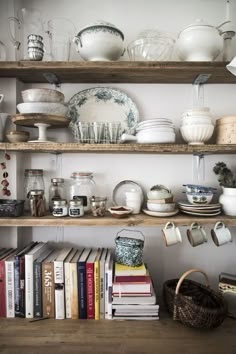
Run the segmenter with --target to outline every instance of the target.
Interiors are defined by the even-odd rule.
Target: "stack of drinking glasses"
[[[30,34],[28,37],[28,55],[30,60],[39,61],[43,60],[44,50],[43,37],[39,35],[34,34]]]
[[[121,126],[121,122],[88,122],[80,121],[76,123],[75,132],[75,139],[80,143],[103,144],[118,143],[120,139],[122,133]]]

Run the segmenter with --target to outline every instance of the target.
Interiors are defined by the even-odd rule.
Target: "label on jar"
[[[66,216],[67,214],[67,209],[66,207],[62,208],[64,207],[57,207],[59,208],[54,207],[52,212],[53,216]]]
[[[69,216],[75,217],[79,217],[83,215],[83,213],[82,213],[80,208],[71,207],[69,210]]]
[[[87,206],[88,202],[87,204],[87,196],[76,196],[78,195],[74,196],[73,197],[74,200],[79,199],[83,200],[82,201],[83,206]]]

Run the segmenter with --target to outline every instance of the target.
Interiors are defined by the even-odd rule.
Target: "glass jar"
[[[70,200],[69,207],[69,216],[74,217],[80,217],[84,215],[83,199],[75,199],[74,200]]]
[[[45,190],[45,188],[43,176],[43,169],[26,169],[24,175],[25,176],[24,181],[24,192],[25,206],[25,210],[29,210],[30,209],[29,202],[29,192],[32,190]]]
[[[105,216],[106,209],[106,205],[107,199],[106,197],[98,197],[92,196],[94,197],[90,198],[91,205],[91,209],[93,216]]]
[[[64,179],[62,178],[52,178],[51,180],[51,184],[49,188],[49,210],[52,211],[53,209],[53,202],[56,200],[60,200],[65,199],[65,192]]]
[[[45,215],[46,213],[46,209],[44,196],[44,192],[45,191],[36,189],[37,190],[30,190],[28,194],[29,204],[30,208],[31,216],[37,217],[41,217]]]
[[[57,217],[61,217],[66,216],[68,215],[68,211],[67,200],[63,199],[59,199],[61,200],[54,200],[53,202],[52,211],[52,215]]]
[[[93,179],[93,174],[90,172],[73,172],[71,176],[72,180],[73,180],[70,187],[70,198],[71,200],[80,198],[83,202],[84,210],[86,212],[90,210],[90,199],[95,193],[96,185]]]

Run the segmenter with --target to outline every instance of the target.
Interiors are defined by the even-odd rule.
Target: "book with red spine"
[[[139,294],[151,293],[151,291],[152,281],[150,276],[116,276],[113,283],[113,294],[124,294],[141,293]]]
[[[95,250],[92,250],[87,260],[86,265],[86,289],[87,309],[87,319],[95,319],[95,297],[94,278],[94,263],[97,255],[98,249],[93,249]]]

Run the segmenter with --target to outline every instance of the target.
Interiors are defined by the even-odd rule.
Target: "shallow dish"
[[[63,93],[59,91],[51,89],[45,88],[35,88],[31,89],[28,89],[21,92],[23,100],[24,103],[33,102],[49,102],[60,103],[64,103],[65,98]]]
[[[61,103],[49,102],[28,102],[26,103],[21,103],[17,105],[17,108],[21,114],[34,113],[47,114],[51,114],[65,117],[67,113],[68,109],[69,108]]]
[[[115,206],[117,207],[112,207],[107,210],[111,213],[111,214],[113,217],[118,218],[123,218],[127,216],[132,213],[132,208],[131,208],[124,206]]]
[[[9,142],[13,143],[22,142],[27,142],[29,139],[30,133],[26,131],[22,131],[12,130],[7,132],[6,136]]]
[[[176,206],[176,203],[171,203],[163,204],[153,203],[147,202],[147,206],[148,210],[152,211],[163,212],[170,212],[174,210],[175,210]]]
[[[166,217],[175,215],[179,213],[179,209],[175,209],[174,211],[168,212],[160,212],[152,211],[145,209],[141,210],[146,214],[152,216],[162,217]]]

